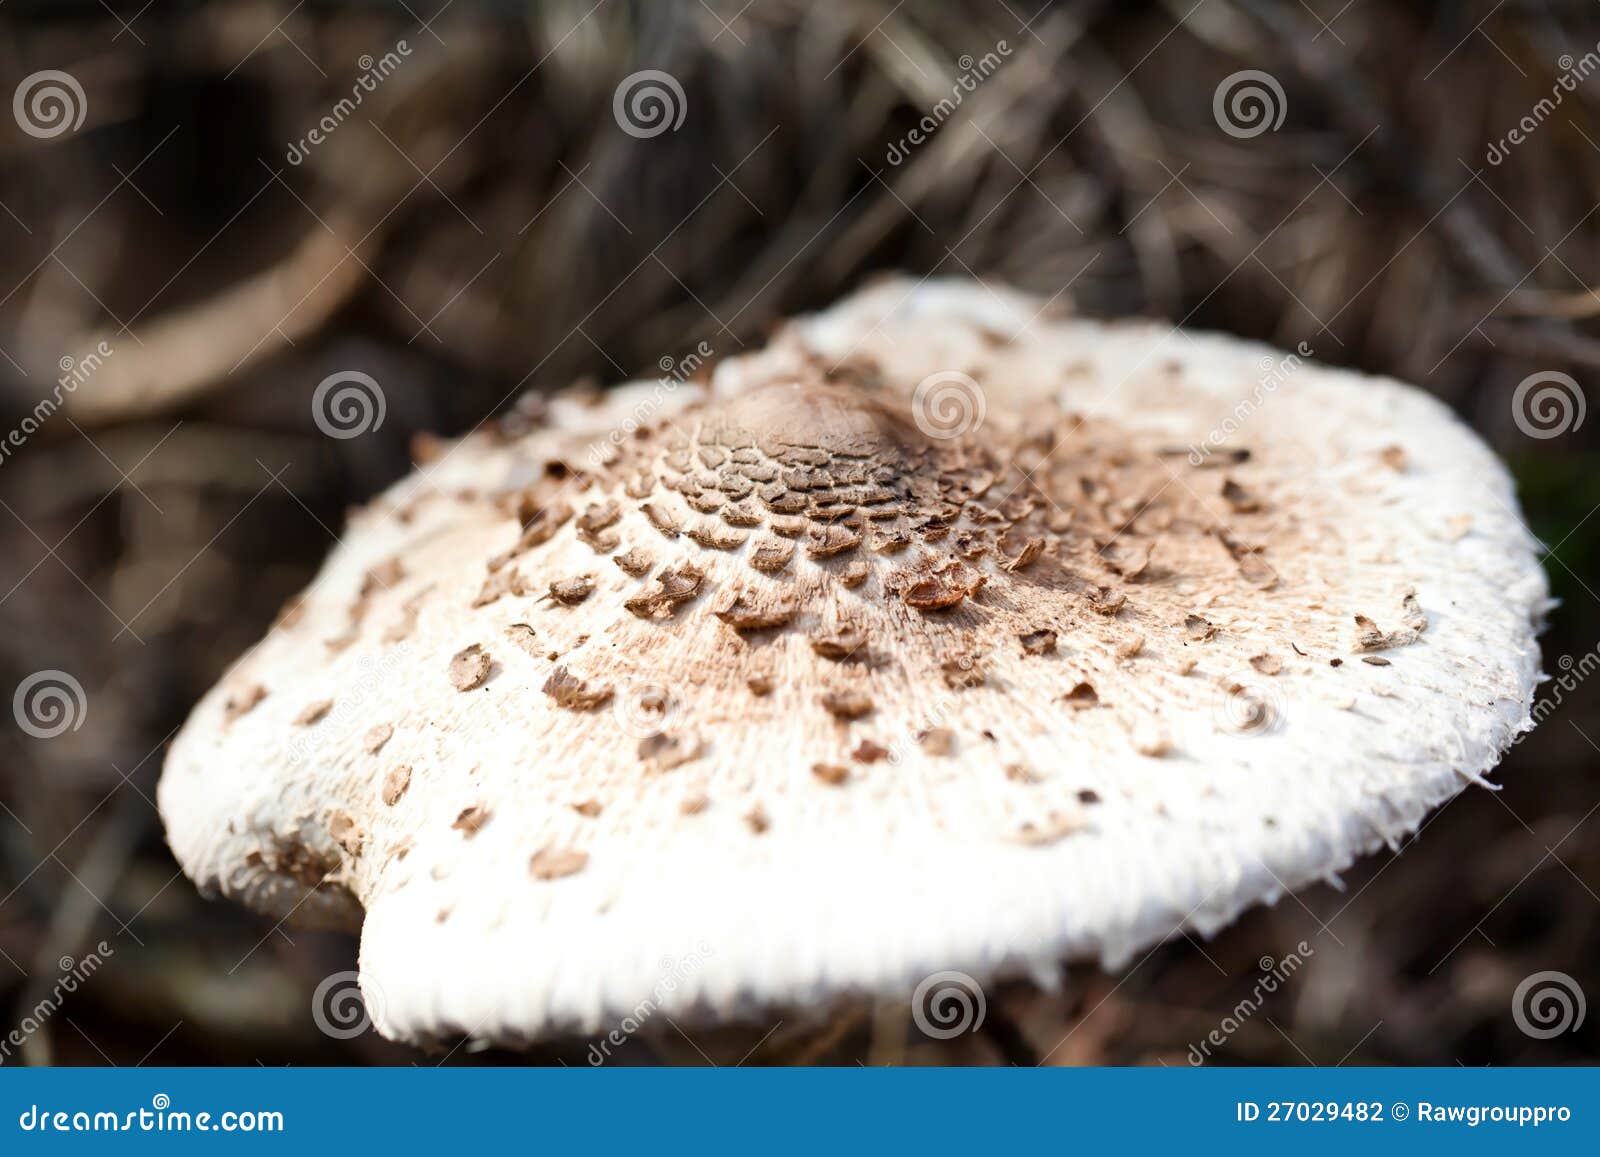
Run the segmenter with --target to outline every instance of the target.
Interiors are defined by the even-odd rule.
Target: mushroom
[[[1067,318],[1027,295],[975,283],[888,280],[780,331],[763,351],[721,362],[708,383],[556,396],[537,428],[474,433],[354,515],[342,543],[287,617],[201,701],[171,749],[159,791],[171,847],[195,882],[274,916],[361,929],[361,979],[382,1033],[420,1043],[461,1035],[505,1043],[603,1026],[648,1000],[670,1016],[708,1021],[862,992],[903,995],[937,970],[1051,980],[1069,959],[1117,965],[1186,929],[1210,935],[1248,907],[1333,874],[1417,828],[1428,811],[1486,774],[1530,720],[1546,587],[1504,467],[1442,404],[1406,385],[1318,365],[1228,337]],[[593,588],[570,606],[547,592],[578,574]],[[1357,662],[1372,646],[1380,630],[1385,666]],[[1267,362],[1282,369],[1283,388],[1261,388]],[[1399,443],[1408,468],[1383,465]]]

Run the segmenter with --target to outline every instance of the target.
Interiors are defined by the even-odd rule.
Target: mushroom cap
[[[542,413],[432,449],[414,473],[352,517],[346,536],[306,593],[198,706],[169,753],[159,797],[172,848],[197,883],[278,917],[361,928],[361,983],[380,1031],[419,1042],[461,1035],[509,1043],[608,1025],[642,1007],[703,1022],[859,993],[903,995],[936,970],[1051,980],[1065,959],[1097,959],[1109,968],[1185,929],[1210,935],[1246,908],[1335,873],[1417,828],[1427,811],[1483,776],[1530,720],[1547,589],[1504,466],[1445,406],[1417,390],[1237,340],[1145,323],[1074,320],[1044,301],[988,284],[888,279],[780,331],[765,350],[720,362],[708,384],[661,382],[554,398]]]

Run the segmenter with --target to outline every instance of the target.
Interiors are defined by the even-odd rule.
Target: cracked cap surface
[[[1068,319],[1029,296],[970,283],[888,280],[784,329],[764,351],[721,362],[707,383],[638,383],[599,396],[563,395],[518,422],[430,449],[416,471],[358,514],[316,581],[198,707],[171,749],[159,794],[172,848],[196,882],[273,915],[362,929],[362,985],[381,1031],[419,1042],[461,1035],[507,1043],[603,1027],[648,1001],[671,1016],[714,1020],[861,991],[903,995],[933,970],[1050,978],[1062,959],[1095,958],[1110,966],[1185,928],[1204,933],[1415,829],[1428,810],[1484,774],[1529,720],[1547,592],[1503,466],[1445,407],[1418,391],[1229,338]]]

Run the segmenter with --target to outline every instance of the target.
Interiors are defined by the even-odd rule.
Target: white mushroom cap
[[[1418,391],[1224,337],[1062,318],[1042,301],[984,285],[892,279],[784,329],[766,351],[720,363],[708,388],[641,383],[593,399],[559,398],[531,433],[479,433],[443,450],[361,513],[304,598],[197,708],[171,751],[159,795],[172,846],[192,878],[271,914],[361,925],[363,985],[379,1029],[396,1038],[519,1041],[558,1031],[594,1031],[641,1007],[707,1020],[860,992],[904,995],[932,971],[1049,978],[1063,959],[1096,958],[1108,966],[1187,928],[1204,934],[1417,828],[1427,811],[1484,775],[1530,719],[1546,587],[1502,464],[1441,404]]]

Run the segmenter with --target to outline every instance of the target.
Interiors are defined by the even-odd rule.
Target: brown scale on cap
[[[486,806],[474,804],[464,808],[459,812],[451,826],[453,830],[459,831],[469,838],[477,834],[489,820],[491,813]]]
[[[556,847],[547,847],[533,854],[529,861],[529,872],[536,880],[551,881],[574,875],[586,866],[589,858],[587,853],[576,849]]]
[[[258,683],[246,683],[229,692],[223,700],[223,711],[225,719],[230,722],[250,712],[269,694],[265,687]]]
[[[409,765],[399,765],[390,769],[385,775],[381,793],[384,804],[390,806],[398,803],[410,786],[413,771]]]
[[[653,566],[652,559],[644,552],[636,547],[614,556],[613,560],[624,572],[634,577],[641,577],[649,572]]]
[[[296,726],[313,726],[327,716],[333,705],[333,699],[321,699],[306,705],[293,721]]]
[[[481,645],[473,644],[454,654],[449,665],[449,676],[451,684],[459,691],[469,691],[483,685],[492,670],[492,660]]]

